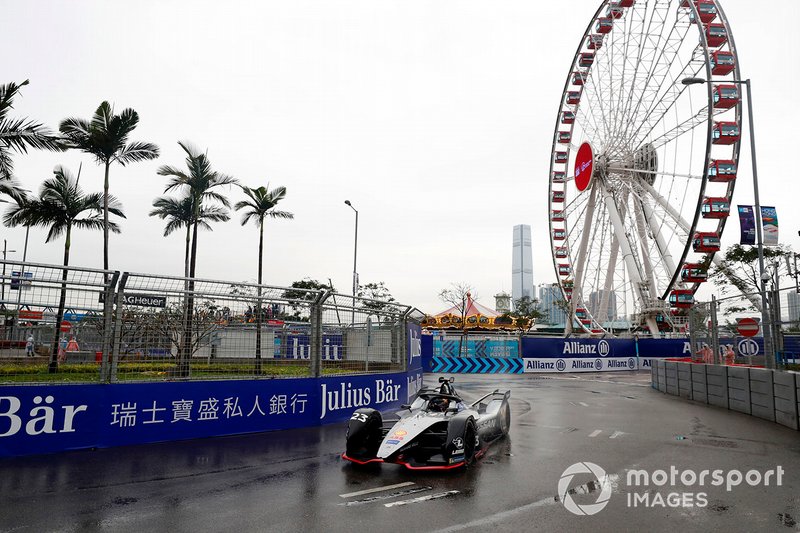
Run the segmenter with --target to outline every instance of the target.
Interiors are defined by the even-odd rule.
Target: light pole
[[[353,276],[352,292],[353,296],[352,308],[352,326],[355,327],[355,299],[357,295],[358,284],[357,263],[357,248],[358,226],[358,212],[348,199],[343,202],[355,212],[355,223],[354,246]]]
[[[766,286],[766,281],[770,276],[765,272],[764,261],[762,227],[761,206],[760,206],[755,143],[754,138],[754,126],[752,104],[751,82],[749,78],[745,80],[726,80],[725,83],[729,83],[746,86],[747,94],[748,120],[749,124],[751,157],[754,193],[757,244],[760,280],[759,290],[762,304],[761,314],[762,318],[762,329],[764,341],[765,361],[766,368],[775,369],[775,355],[772,349],[771,336],[771,320],[767,309]],[[692,77],[682,79],[683,85],[688,85],[709,83],[707,79]]]

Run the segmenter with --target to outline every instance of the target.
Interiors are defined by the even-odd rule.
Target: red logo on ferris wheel
[[[588,142],[584,142],[579,148],[576,157],[574,170],[575,182],[576,186],[579,191],[583,191],[587,189],[591,183],[593,168],[593,151],[591,146]]]

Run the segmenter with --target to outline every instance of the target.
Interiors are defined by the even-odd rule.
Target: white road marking
[[[584,402],[579,402],[580,405],[584,407],[589,407],[589,404]]]
[[[378,487],[350,493],[338,495],[343,498],[347,498],[352,497],[384,491],[407,486],[415,484],[412,482],[405,482],[387,486]]]
[[[608,438],[613,439],[614,439],[625,434],[624,432],[615,430],[611,436]]]
[[[602,433],[602,430],[598,429],[589,434],[589,437],[595,437],[601,433]]]
[[[384,504],[385,507],[390,507],[406,505],[416,503],[442,498],[448,497],[459,493],[459,490],[451,490],[446,492],[404,500]]]
[[[430,486],[412,486],[402,489],[390,491],[385,491],[359,499],[348,499],[347,501],[339,503],[338,505],[348,507],[370,504],[383,500],[388,500],[408,496],[412,494],[431,491],[434,488]]]
[[[504,521],[521,514],[527,514],[534,509],[559,504],[558,500],[552,496],[537,501],[497,513],[465,523],[453,525],[445,528],[433,531],[436,533],[453,533],[468,529],[479,530],[484,530],[495,529],[503,525]],[[616,473],[607,475],[603,482],[609,483],[614,493],[619,492],[619,482],[620,474]]]

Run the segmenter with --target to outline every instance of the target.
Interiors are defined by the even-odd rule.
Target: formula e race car
[[[482,455],[489,443],[507,435],[510,426],[509,391],[503,392],[495,390],[467,406],[452,385],[453,379],[439,377],[440,386],[436,388],[423,388],[412,404],[403,406],[397,421],[384,421],[379,411],[369,408],[361,408],[355,411],[349,421],[346,440],[346,451],[341,457],[359,465],[384,462],[401,464],[414,470],[452,469],[466,466]]]

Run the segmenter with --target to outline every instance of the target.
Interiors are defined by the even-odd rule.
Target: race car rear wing
[[[494,389],[496,390],[490,393],[489,393],[472,403],[471,407],[475,407],[487,399],[491,400],[508,400],[510,397],[510,390],[503,393],[498,389]]]

